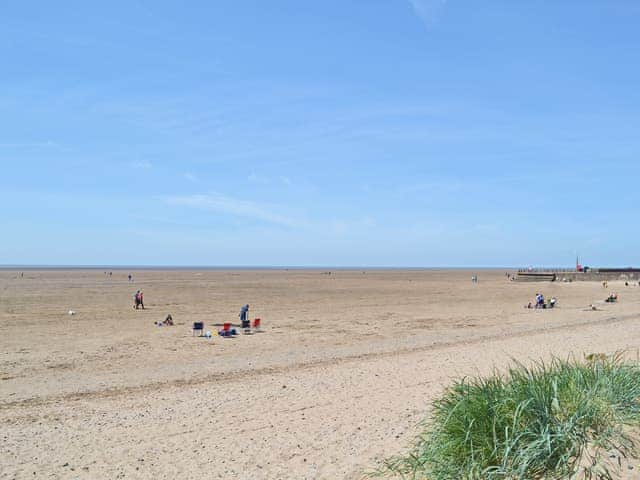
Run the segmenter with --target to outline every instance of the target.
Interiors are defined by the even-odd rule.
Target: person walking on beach
[[[140,291],[139,296],[139,303],[140,307],[144,310],[145,309],[144,304],[143,297],[143,293],[144,292]]]
[[[128,276],[128,281],[131,282],[132,282],[132,276],[130,273]]]
[[[134,303],[133,307],[134,309],[138,309],[140,304],[140,290],[138,290],[134,295]]]

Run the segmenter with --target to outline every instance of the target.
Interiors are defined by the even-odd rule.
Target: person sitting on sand
[[[173,326],[174,324],[171,314],[168,314],[164,321],[160,322],[154,322],[156,325],[161,326]]]
[[[552,297],[549,301],[548,308],[554,308],[557,301],[555,297]]]

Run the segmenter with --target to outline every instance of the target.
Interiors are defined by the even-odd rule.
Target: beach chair
[[[236,334],[236,330],[231,328],[231,322],[224,322],[222,330],[218,330],[218,334],[223,337],[230,337]]]
[[[261,328],[261,319],[259,318],[255,318],[253,322],[252,328],[256,331],[262,331]]]
[[[196,331],[199,331],[200,333],[199,337],[200,336],[202,336],[204,329],[204,322],[194,322],[193,325],[192,331],[192,335],[195,336]]]
[[[244,334],[250,334],[251,332],[251,323],[249,319],[244,319],[246,320],[242,320],[241,325]]]

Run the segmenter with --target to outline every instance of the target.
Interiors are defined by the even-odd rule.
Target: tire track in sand
[[[39,397],[0,403],[0,410],[25,407],[42,406],[63,401],[77,401],[94,399],[111,398],[164,389],[194,386],[213,382],[222,383],[244,381],[253,377],[267,375],[275,375],[295,371],[300,371],[355,362],[412,354],[419,352],[444,350],[455,347],[481,344],[494,341],[517,338],[523,338],[549,332],[556,332],[573,329],[577,327],[589,327],[610,324],[618,324],[639,318],[638,314],[630,314],[621,316],[613,316],[587,321],[569,322],[551,326],[544,326],[520,331],[500,333],[444,342],[435,342],[431,344],[400,348],[393,350],[386,350],[313,360],[294,364],[269,366],[253,369],[245,369],[226,372],[220,372],[198,377],[160,382],[153,382],[141,385],[120,387],[86,391]]]

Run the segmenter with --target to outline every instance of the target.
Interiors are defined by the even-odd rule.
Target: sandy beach
[[[22,279],[17,271],[0,270],[0,386],[1,478],[308,479],[359,479],[386,457],[407,451],[431,400],[454,378],[491,372],[515,359],[526,362],[543,358],[623,350],[635,357],[640,346],[640,287],[613,280],[607,290],[598,282],[515,283],[506,279],[505,271],[421,270],[206,270],[136,271],[114,270],[111,277],[102,270],[26,270]],[[224,321],[238,322],[239,308],[249,302],[251,318],[262,318],[263,332],[230,339],[193,337],[191,323],[201,320],[214,335]],[[539,291],[558,298],[557,309],[529,310],[522,307]],[[133,310],[132,297],[138,288],[144,291],[146,310]],[[171,327],[154,326],[170,312],[177,325]],[[613,291],[619,292],[620,302],[606,305],[603,299]],[[469,280],[474,273],[480,277],[476,285]],[[597,312],[587,308],[597,302]]]

